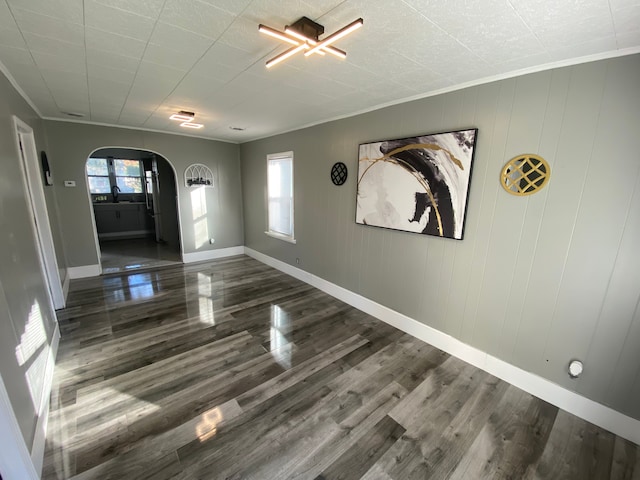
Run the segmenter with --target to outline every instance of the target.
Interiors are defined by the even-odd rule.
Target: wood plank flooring
[[[178,247],[172,247],[165,243],[157,243],[154,238],[146,237],[142,238],[101,240],[100,243],[102,270],[104,274],[120,273],[129,271],[153,268],[181,263],[181,256]]]
[[[54,381],[43,478],[48,479],[409,479],[640,479],[640,447],[577,418],[377,320],[297,280],[243,255],[213,262],[175,266],[72,282],[67,309],[58,312],[62,335]]]

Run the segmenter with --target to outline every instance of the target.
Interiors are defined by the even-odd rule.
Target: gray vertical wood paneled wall
[[[640,420],[640,146],[640,55],[634,55],[530,74],[402,104],[241,145],[245,238],[246,246],[296,266],[407,315],[475,347]],[[375,228],[354,224],[358,145],[364,142],[458,129],[477,126],[479,132],[463,242]],[[266,236],[266,154],[294,150],[296,245]],[[548,186],[534,196],[522,197],[509,196],[498,184],[499,170],[510,158],[523,153],[536,153],[548,160],[553,172]],[[336,188],[329,179],[330,167],[339,160],[350,168],[346,185]],[[568,362],[575,357],[585,362],[584,375],[572,381],[566,373]]]

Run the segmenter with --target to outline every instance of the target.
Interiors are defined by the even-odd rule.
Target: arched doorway
[[[175,172],[168,160],[155,152],[139,149],[115,147],[105,147],[96,150],[87,158],[86,172],[93,212],[99,257],[103,274],[113,273],[173,264],[182,262],[182,255],[177,198],[177,186]]]

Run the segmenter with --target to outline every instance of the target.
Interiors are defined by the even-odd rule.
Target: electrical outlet
[[[214,238],[210,238],[209,241],[210,244],[214,244],[215,240]]]

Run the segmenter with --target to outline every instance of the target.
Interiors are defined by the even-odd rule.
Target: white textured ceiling
[[[182,109],[197,112],[196,121],[207,125],[196,135],[237,142],[254,139],[479,80],[587,56],[605,56],[640,51],[640,0],[191,0],[0,0],[0,61],[44,118],[70,119],[65,112],[84,114],[82,121],[185,133],[168,115]],[[334,45],[348,52],[346,61],[328,55],[296,56],[268,70],[265,61],[288,47],[258,32],[259,23],[281,30],[304,15],[325,26],[326,35],[362,16],[365,26]],[[229,127],[245,128],[237,132]]]

